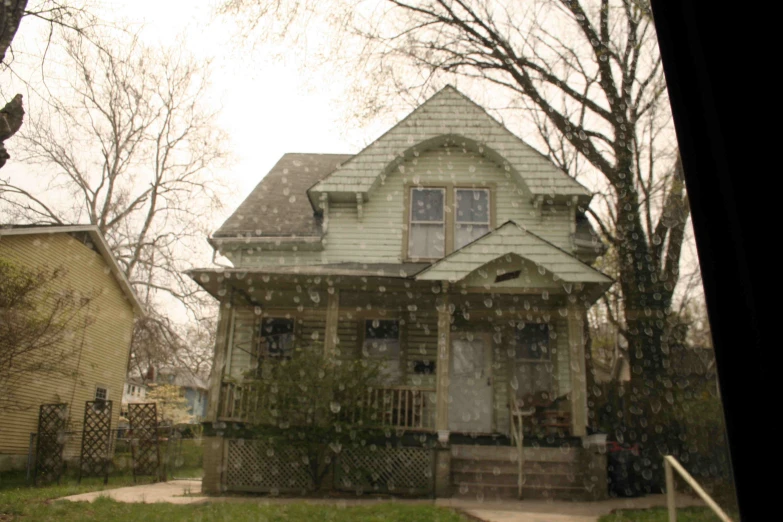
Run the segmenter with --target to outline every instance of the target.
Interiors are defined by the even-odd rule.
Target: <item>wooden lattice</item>
[[[138,476],[153,476],[155,480],[161,479],[161,463],[156,403],[133,403],[128,405],[128,414],[130,427],[132,434],[131,444],[133,465],[134,482]]]
[[[404,494],[429,494],[434,491],[433,454],[432,450],[424,448],[404,447],[389,448],[383,447],[360,447],[356,448],[344,448],[338,456],[335,471],[335,488],[359,493],[366,492],[380,492]]]
[[[68,404],[44,404],[40,405],[37,438],[34,474],[34,483],[55,481],[59,482],[63,466],[63,450],[65,446]]]
[[[79,484],[83,476],[103,476],[104,484],[108,484],[109,466],[112,454],[111,439],[111,423],[113,403],[111,400],[85,401],[85,408],[78,480]]]
[[[313,485],[311,477],[308,471],[306,456],[299,448],[284,448],[274,447],[265,441],[255,440],[229,439],[227,443],[227,453],[225,482],[227,489],[236,491],[281,492],[304,492],[312,489]]]

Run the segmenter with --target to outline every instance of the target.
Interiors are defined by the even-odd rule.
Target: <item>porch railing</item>
[[[344,420],[350,423],[356,423],[362,420],[367,421],[374,427],[380,427],[410,431],[434,431],[435,415],[435,389],[406,386],[381,386],[368,389],[363,400],[357,407],[346,408]],[[219,398],[218,417],[219,421],[255,423],[266,417],[266,411],[271,405],[269,398],[262,392],[262,388],[258,383],[248,382],[223,382]]]

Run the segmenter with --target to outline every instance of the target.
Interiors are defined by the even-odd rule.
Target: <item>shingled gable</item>
[[[307,199],[307,189],[336,169],[339,165],[353,156],[349,154],[328,154],[286,153],[278,161],[234,212],[211,237],[217,240],[228,238],[299,237],[297,238],[320,237],[321,228],[313,207]]]
[[[397,165],[397,161],[417,151],[436,146],[444,139],[450,138],[458,143],[464,142],[466,147],[475,149],[509,169],[531,199],[538,197],[577,197],[582,205],[586,205],[591,198],[591,193],[532,147],[527,144],[492,117],[481,107],[453,87],[449,85],[431,97],[390,130],[321,181],[317,183],[308,191],[311,201],[316,204],[325,192],[334,197],[349,199],[359,194],[364,199],[369,199],[372,189]]]
[[[415,276],[415,280],[440,280],[452,282],[460,281],[479,268],[507,254],[512,254],[530,261],[546,270],[565,283],[595,283],[608,285],[613,283],[612,279],[547,241],[512,221],[508,221],[499,227],[438,261]]]

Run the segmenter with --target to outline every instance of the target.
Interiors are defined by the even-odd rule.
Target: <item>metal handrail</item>
[[[728,516],[720,507],[687,471],[682,466],[673,456],[669,455],[664,457],[664,463],[666,483],[666,491],[669,522],[676,522],[677,516],[675,502],[674,475],[672,470],[676,470],[681,477],[685,480],[723,522],[733,522]]]

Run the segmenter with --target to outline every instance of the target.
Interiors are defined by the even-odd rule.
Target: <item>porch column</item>
[[[443,296],[437,299],[438,327],[438,357],[436,363],[436,428],[439,438],[443,442],[447,442],[448,438],[449,423],[448,414],[449,409],[448,405],[450,372],[450,359],[451,345],[450,341],[451,319],[450,297],[445,293],[446,288],[444,284]]]
[[[330,286],[331,293],[327,293],[326,326],[325,325],[324,353],[327,358],[335,356],[338,342],[338,329],[339,307],[339,290]]]
[[[212,423],[216,422],[219,410],[220,396],[221,387],[226,361],[226,354],[228,347],[228,339],[231,321],[230,320],[234,313],[233,304],[233,292],[229,291],[227,298],[223,301],[220,304],[212,369],[209,380],[208,401],[205,421]]]
[[[568,336],[570,351],[571,404],[572,435],[581,437],[586,435],[587,415],[587,383],[585,352],[585,342],[583,332],[583,309],[581,305],[568,305]]]

